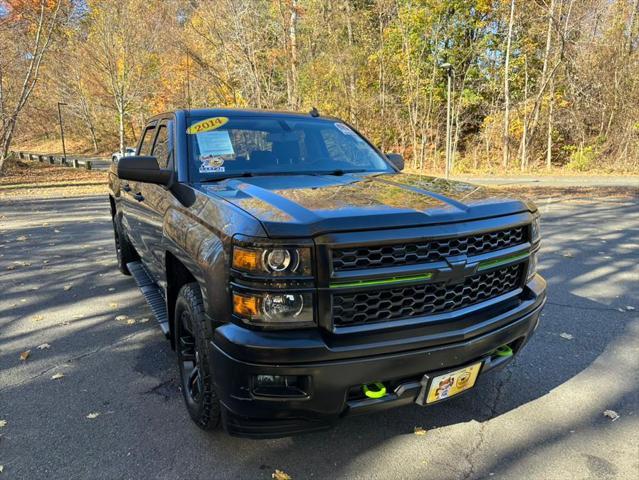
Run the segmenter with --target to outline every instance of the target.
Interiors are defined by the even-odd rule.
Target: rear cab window
[[[138,155],[143,156],[147,156],[151,155],[153,145],[154,137],[155,139],[156,121],[146,126],[138,148]]]

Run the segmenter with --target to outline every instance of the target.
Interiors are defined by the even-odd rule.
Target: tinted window
[[[151,155],[151,151],[155,132],[155,125],[151,125],[146,128],[141,141],[139,149],[139,155],[146,156]]]
[[[242,174],[247,172],[257,174],[282,173],[328,173],[336,170],[364,172],[384,172],[393,171],[383,158],[357,133],[339,121],[308,118],[283,117],[275,116],[269,117],[212,117],[192,118],[188,129],[190,165],[191,171],[195,178],[207,179],[230,174]]]
[[[156,157],[160,168],[165,168],[169,167],[170,151],[169,130],[167,125],[163,124],[159,126],[157,135],[153,149],[152,155]]]

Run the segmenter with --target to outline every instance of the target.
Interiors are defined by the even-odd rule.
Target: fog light
[[[252,391],[254,395],[266,397],[297,398],[307,397],[310,385],[310,377],[306,376],[282,375],[256,375],[254,378]]]
[[[256,375],[256,386],[281,386],[286,384],[287,378],[286,376],[272,375]],[[291,377],[294,378],[296,377]]]

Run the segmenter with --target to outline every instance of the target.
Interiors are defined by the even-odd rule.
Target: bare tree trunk
[[[554,80],[551,80],[549,91],[550,94],[549,99],[548,126],[547,133],[547,140],[546,163],[546,169],[550,169],[552,165],[552,140],[553,118],[554,96]]]
[[[634,28],[638,7],[639,9],[639,0],[634,0],[632,7],[628,33],[628,54],[632,54],[633,50],[633,40]]]
[[[385,118],[386,88],[385,62],[383,53],[379,58],[379,94],[379,100],[380,118]],[[384,36],[384,30],[383,13],[380,11],[378,15],[378,19],[379,23],[378,28],[380,47],[380,51],[383,52],[385,47]],[[381,141],[381,148],[384,152],[386,145],[385,146],[386,137],[384,129],[384,125],[382,122],[382,129],[380,133]]]
[[[290,56],[289,61],[289,76],[287,84],[288,102],[291,109],[296,110],[299,104],[297,84],[298,73],[297,72],[297,31],[298,13],[297,6],[298,0],[291,0],[289,26],[289,52]]]
[[[521,170],[522,172],[526,170],[528,166],[527,149],[528,118],[527,112],[528,100],[528,66],[527,57],[525,57],[524,74],[524,111],[523,116],[524,122],[523,126],[522,139],[520,143],[521,157]]]
[[[120,104],[118,107],[118,116],[119,146],[120,152],[123,157],[125,153],[125,125],[124,120],[125,112],[123,107]]]
[[[507,42],[505,57],[504,86],[504,100],[505,104],[503,132],[503,152],[502,165],[505,169],[508,166],[510,153],[509,144],[510,143],[509,136],[510,119],[509,118],[510,110],[509,73],[510,54],[512,34],[514,20],[515,0],[511,0],[510,11],[510,15],[508,27]]]
[[[552,43],[552,33],[554,18],[555,0],[551,0],[549,10],[546,37],[546,43],[543,61],[540,83],[540,89],[537,95],[533,109],[533,119],[531,123],[530,138],[534,137],[535,130],[539,120],[539,116],[541,108],[541,102],[543,97],[543,93],[547,85],[547,76],[550,54]]]
[[[351,61],[351,65],[348,66],[349,70],[349,118],[351,123],[355,123],[357,115],[356,114],[356,92],[355,69]],[[347,32],[349,51],[349,53],[352,57],[353,53],[354,38],[352,24],[352,8],[350,0],[346,0],[345,4],[346,6],[347,28]]]

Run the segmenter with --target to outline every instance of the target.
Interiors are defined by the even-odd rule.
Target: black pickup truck
[[[382,153],[353,128],[338,119],[320,116],[315,110],[309,114],[221,109],[174,111],[152,118],[146,127],[134,157],[123,157],[109,172],[110,200],[119,269],[134,277],[177,356],[185,402],[192,419],[205,430],[222,424],[230,434],[253,437],[274,437],[327,428],[341,417],[415,403],[425,407],[471,389],[491,370],[504,366],[520,351],[537,327],[547,284],[536,272],[540,235],[538,211],[533,204],[469,184],[404,173],[402,156]]]

